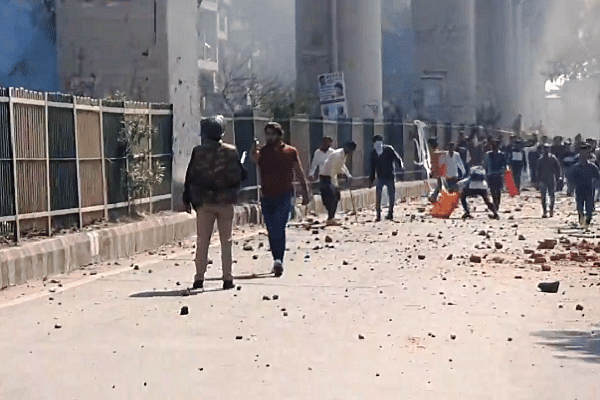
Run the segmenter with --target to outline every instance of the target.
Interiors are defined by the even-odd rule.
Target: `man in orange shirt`
[[[283,273],[283,263],[286,241],[285,230],[292,207],[292,200],[294,196],[294,174],[300,183],[300,187],[303,199],[302,204],[307,205],[310,201],[309,193],[305,175],[300,162],[297,149],[283,142],[283,130],[280,124],[270,121],[265,127],[265,133],[266,145],[262,147],[255,143],[252,153],[255,162],[258,166],[260,171],[262,195],[261,200],[261,206],[274,262],[272,270],[276,277],[280,277]]]

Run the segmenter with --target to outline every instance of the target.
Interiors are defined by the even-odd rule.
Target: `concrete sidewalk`
[[[23,284],[28,281],[65,273],[87,265],[114,260],[157,248],[163,245],[183,240],[195,234],[195,216],[184,213],[174,213],[162,216],[149,216],[143,221],[82,233],[73,234],[27,243],[17,247],[0,250],[0,288]],[[259,204],[247,204],[237,207],[233,223],[237,226],[261,223],[262,217]],[[396,184],[397,199],[402,200],[421,197],[428,192],[428,184],[424,180],[413,182],[400,182]],[[353,191],[355,205],[358,209],[373,206],[375,202],[375,189],[359,189]],[[308,213],[325,213],[320,196],[316,195],[308,207],[296,207],[296,218],[302,218]],[[349,192],[344,190],[338,211],[345,212],[354,210]]]

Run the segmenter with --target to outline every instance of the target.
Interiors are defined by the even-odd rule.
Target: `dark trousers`
[[[470,197],[474,197],[481,196],[489,210],[493,213],[497,212],[494,205],[490,200],[486,189],[472,189],[466,188],[468,189],[464,189],[461,195],[461,201],[463,208],[467,213],[469,212],[467,199]]]
[[[522,161],[515,161],[511,163],[511,170],[513,175],[514,181],[516,187],[520,192],[521,184],[521,178],[522,174],[523,166],[524,165]]]
[[[293,194],[285,194],[274,197],[262,197],[261,202],[262,213],[268,233],[268,237],[272,255],[274,260],[279,260],[283,261],[286,243],[286,237],[285,230],[290,214],[292,206],[291,200]]]
[[[583,188],[575,188],[575,195],[577,207],[579,214],[584,214],[588,220],[588,222],[591,220],[594,209],[594,191],[593,187],[588,188],[587,187]]]
[[[333,184],[330,177],[320,175],[320,191],[323,204],[327,211],[329,219],[334,219],[337,208],[338,203],[340,199],[340,192]]]
[[[384,185],[386,187],[389,199],[389,216],[393,216],[393,210],[395,202],[395,183],[394,179],[385,179],[377,178],[376,189],[376,208],[377,216],[380,217],[381,215],[381,209],[382,193]]]
[[[539,188],[541,196],[541,200],[544,214],[546,213],[547,209],[547,203],[549,198],[549,205],[550,211],[553,211],[554,206],[555,202],[555,181],[547,182],[540,180],[539,183]]]
[[[503,178],[502,174],[487,175],[487,180],[495,210],[498,213],[501,200],[501,195],[504,182],[503,183]]]

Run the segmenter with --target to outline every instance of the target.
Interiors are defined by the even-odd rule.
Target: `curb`
[[[55,238],[49,238],[17,247],[0,250],[0,288],[23,284],[30,280],[66,273],[89,264],[104,262],[132,256],[142,252],[155,249],[163,245],[183,240],[196,234],[195,216],[184,213],[177,213],[165,216],[148,216],[144,221],[87,232],[71,234]],[[263,223],[259,204],[246,204],[235,207],[234,226]],[[427,194],[429,188],[427,181],[396,182],[396,198],[400,200],[420,197]],[[375,205],[375,188],[352,190],[357,210]],[[320,197],[316,195],[308,207],[296,206],[296,218],[306,216],[311,213],[321,214],[326,212]],[[338,210],[344,212],[353,210],[352,200],[348,191],[342,191]]]

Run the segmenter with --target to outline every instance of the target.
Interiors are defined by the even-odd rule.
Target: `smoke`
[[[228,45],[238,53],[232,55],[244,59],[252,56],[252,69],[260,74],[278,78],[282,81],[289,83],[295,79],[295,0],[235,0],[231,1],[232,9],[232,14],[229,21],[229,40]]]
[[[58,89],[58,78],[56,57],[54,16],[48,1],[36,0],[2,0],[0,4],[0,36],[2,40],[0,47],[0,86],[24,87],[29,89],[50,91]]]
[[[579,132],[585,137],[600,138],[600,31],[598,25],[598,16],[600,12],[600,0],[554,0],[526,27],[531,35],[531,56],[534,61],[532,75],[522,94],[522,101],[534,123],[539,119],[550,136],[575,137]]]

